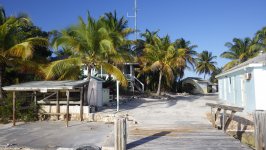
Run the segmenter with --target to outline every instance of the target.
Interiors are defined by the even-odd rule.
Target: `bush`
[[[16,120],[25,121],[25,122],[34,121],[38,120],[38,106],[35,106],[34,101],[29,97],[27,97],[27,94],[23,93],[17,93],[16,104]],[[6,98],[0,100],[0,122],[3,123],[7,123],[11,121],[12,120],[13,112],[13,105],[12,94],[8,94]]]

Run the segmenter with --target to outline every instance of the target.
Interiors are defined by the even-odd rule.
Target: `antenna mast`
[[[135,34],[135,40],[137,40],[137,34],[138,36],[137,29],[137,10],[138,12],[137,7],[137,0],[135,0],[134,7],[134,16],[129,16],[127,12],[127,17],[132,18],[134,18],[134,23],[135,21],[134,26],[134,28],[135,32],[134,30]]]

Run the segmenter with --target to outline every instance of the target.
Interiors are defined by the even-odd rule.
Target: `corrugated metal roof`
[[[66,81],[35,81],[18,84],[14,85],[8,86],[3,87],[3,90],[10,91],[39,91],[56,90],[67,90],[74,89],[78,87],[80,87],[89,83],[89,81],[88,80],[84,80],[74,81],[68,80]]]

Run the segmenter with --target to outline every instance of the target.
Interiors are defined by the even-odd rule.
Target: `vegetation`
[[[196,58],[196,69],[197,73],[202,74],[203,72],[204,76],[204,80],[207,74],[211,74],[211,72],[212,72],[217,68],[215,67],[216,61],[213,60],[216,59],[216,56],[213,56],[211,52],[205,51],[201,52],[203,53],[198,54],[198,58]]]
[[[253,40],[249,38],[241,39],[237,38],[233,38],[233,43],[228,42],[224,45],[229,48],[229,50],[222,53],[221,56],[221,57],[230,59],[231,61],[224,66],[224,69],[227,70],[251,58],[255,57],[258,53],[260,49],[260,47],[257,43],[256,40]]]
[[[159,73],[157,95],[160,95],[161,91],[162,76],[163,77],[164,75],[166,83],[170,86],[172,82],[173,82],[175,78],[173,69],[185,66],[185,62],[182,56],[182,49],[176,50],[174,46],[171,42],[169,36],[164,36],[166,37],[161,38],[154,34],[151,40],[153,41],[149,44],[145,44],[144,49],[144,53],[142,57],[140,57],[141,63],[145,65],[143,69],[143,70],[147,72],[150,71],[158,71]]]
[[[5,13],[5,11],[1,6],[0,11],[0,65],[0,99],[3,98],[2,87],[1,89],[2,85],[3,74],[7,68],[7,67],[14,66],[20,66],[19,70],[25,71],[27,67],[28,68],[33,68],[33,64],[28,61],[32,59],[35,53],[35,46],[46,47],[48,44],[48,39],[40,37],[34,37],[33,35],[29,36],[25,35],[25,31],[26,27],[32,26],[31,22],[30,22],[29,18],[23,15],[15,16],[11,16],[7,17]],[[36,70],[36,66],[34,66],[35,68]]]
[[[123,17],[118,17],[115,11],[107,13],[97,19],[92,18],[89,13],[86,19],[79,18],[78,23],[60,31],[51,31],[47,32],[43,31],[32,23],[27,15],[23,14],[15,16],[6,16],[4,8],[0,7],[0,86],[21,82],[35,80],[64,80],[68,79],[73,80],[85,78],[90,81],[90,70],[102,67],[109,75],[113,75],[125,87],[129,83],[121,71],[121,65],[125,62],[138,62],[141,67],[137,70],[137,76],[145,85],[145,90],[156,92],[159,96],[162,91],[182,91],[177,88],[177,81],[181,81],[184,76],[186,70],[190,70],[195,71],[200,74],[204,74],[204,79],[207,75],[211,75],[210,82],[217,83],[215,76],[223,71],[231,68],[238,64],[256,56],[262,51],[266,52],[266,26],[258,31],[253,38],[234,38],[231,42],[227,42],[225,45],[228,49],[219,56],[231,60],[222,69],[216,67],[216,56],[212,56],[212,52],[204,51],[198,54],[196,50],[197,45],[192,45],[190,41],[182,38],[175,39],[171,41],[169,35],[161,37],[158,35],[159,31],[151,31],[147,29],[141,34],[141,38],[135,41],[127,39],[129,35],[134,31],[128,27],[128,21]],[[6,118],[10,117],[11,109],[8,102],[9,96],[3,93],[0,87],[0,118]],[[83,74],[85,69],[89,74]],[[194,87],[187,86],[186,89],[190,89]],[[16,107],[20,107],[25,104],[20,104]]]
[[[88,69],[88,75],[87,80],[90,80],[90,75],[91,69],[101,66],[108,73],[112,74],[120,81],[122,85],[127,86],[127,80],[119,69],[114,65],[119,63],[124,62],[124,60],[121,54],[118,49],[126,42],[124,38],[129,31],[128,29],[122,29],[126,27],[117,27],[116,22],[114,16],[108,14],[108,19],[102,17],[98,20],[94,20],[88,12],[88,16],[86,22],[80,17],[79,19],[79,23],[61,31],[58,35],[54,38],[53,43],[54,48],[58,49],[59,46],[71,53],[67,58],[55,61],[49,64],[44,70],[46,75],[46,79],[55,79],[62,80],[69,79],[74,80],[78,79],[80,75],[79,73],[82,67]]]

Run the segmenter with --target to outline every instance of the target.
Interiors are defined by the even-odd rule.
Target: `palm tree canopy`
[[[204,73],[204,79],[206,75],[206,74],[210,74],[211,72],[215,70],[216,66],[215,68],[216,61],[213,60],[216,59],[216,56],[213,56],[211,52],[205,51],[201,52],[203,53],[198,54],[198,57],[196,59],[197,64],[196,65],[196,72],[200,74]]]
[[[262,50],[265,52],[266,52],[266,27],[263,27],[262,29],[257,32],[255,38],[258,43],[258,45],[260,45]]]
[[[61,31],[61,33],[53,40],[53,44],[56,50],[59,46],[69,50],[72,54],[68,58],[61,60],[56,61],[51,63],[48,67],[44,69],[46,73],[46,79],[57,79],[61,80],[66,79],[78,79],[80,70],[84,66],[89,68],[89,74],[91,69],[98,66],[102,66],[107,73],[112,74],[120,81],[123,86],[127,86],[127,80],[119,69],[115,66],[111,64],[107,58],[117,56],[118,52],[115,48],[115,44],[114,39],[118,41],[123,39],[122,35],[116,34],[109,29],[106,24],[106,20],[102,17],[98,20],[93,19],[88,12],[87,23],[80,17],[79,19],[79,23]],[[118,61],[123,61],[121,56]],[[112,63],[115,61],[113,59]]]
[[[158,87],[157,94],[160,94],[160,89],[161,77],[164,77],[168,86],[170,86],[173,81],[174,81],[175,77],[173,70],[177,68],[181,67],[185,65],[185,61],[179,56],[182,56],[182,49],[178,50],[174,47],[173,42],[172,44],[168,35],[162,38],[160,38],[157,34],[153,34],[151,38],[150,36],[149,39],[147,43],[145,43],[144,53],[143,54],[139,59],[143,67],[143,72],[148,72],[152,71],[155,72],[159,72],[160,74]],[[149,31],[147,34],[150,35]]]
[[[174,43],[175,48],[183,55],[180,55],[186,63],[187,64],[183,66],[185,67],[181,67],[177,70],[177,74],[179,74],[179,77],[180,79],[183,78],[185,69],[190,69],[190,67],[192,67],[194,71],[195,61],[195,57],[197,56],[197,52],[193,49],[197,48],[197,45],[191,45],[191,42],[189,41],[184,40],[186,39],[180,38],[182,39],[177,39]]]
[[[233,41],[233,43],[229,42],[226,43],[225,46],[228,47],[228,51],[223,52],[221,55],[221,57],[226,58],[232,60],[224,66],[225,71],[226,70],[231,68],[235,66],[236,65],[256,56],[258,53],[260,49],[260,47],[255,39],[246,38],[244,39],[234,38]]]

